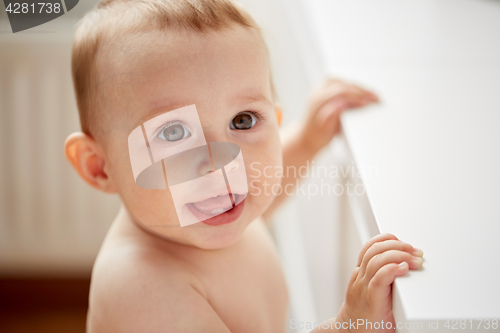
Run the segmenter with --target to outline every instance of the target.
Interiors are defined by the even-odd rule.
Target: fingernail
[[[423,263],[423,259],[419,257],[412,257],[412,263],[417,267],[421,267]]]
[[[423,255],[423,251],[421,249],[415,248],[414,247],[413,255],[418,257],[422,257]]]
[[[408,266],[406,262],[404,261],[398,264],[398,270],[402,272],[407,270],[407,266]]]

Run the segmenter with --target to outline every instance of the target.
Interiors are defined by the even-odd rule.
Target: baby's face
[[[104,71],[105,112],[102,125],[105,130],[101,140],[106,156],[106,171],[135,222],[147,230],[173,241],[208,249],[220,248],[233,244],[252,220],[261,215],[274,199],[264,189],[280,183],[280,178],[263,178],[265,166],[279,167],[282,162],[281,149],[270,81],[270,71],[266,49],[256,31],[239,28],[204,34],[183,31],[163,33],[155,32],[127,36],[125,40],[108,47],[113,53],[112,61],[99,64]],[[129,138],[135,131],[146,136],[156,161],[179,152],[211,142],[230,142],[240,147],[242,157],[233,162],[234,174],[227,175],[234,197],[235,208],[228,210],[230,204],[224,182],[218,181],[216,172],[197,180],[194,186],[181,187],[175,194],[173,188],[159,189],[145,189],[136,184],[131,159],[134,147],[129,149]],[[211,165],[199,157],[175,160],[175,168],[185,169],[190,172],[196,171],[203,175],[210,174]],[[188,221],[207,220],[181,227],[180,218]],[[246,172],[247,185],[240,182],[245,179],[242,170]],[[238,162],[244,162],[244,167],[238,168]]]

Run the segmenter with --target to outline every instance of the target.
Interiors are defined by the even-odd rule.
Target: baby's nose
[[[213,172],[212,165],[210,159],[204,159],[199,163],[198,168],[198,173],[200,176],[204,176],[212,172]]]

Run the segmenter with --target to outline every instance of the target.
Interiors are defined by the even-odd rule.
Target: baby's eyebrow
[[[274,105],[268,98],[258,91],[252,90],[247,89],[242,91],[233,98],[233,102],[237,104],[247,104],[257,102],[263,102],[271,106]],[[173,111],[186,106],[190,105],[190,103],[180,103],[176,102],[157,107],[156,107],[146,113],[135,123],[134,128],[155,117],[168,112]]]
[[[145,122],[154,118],[162,114],[179,109],[186,106],[191,105],[188,103],[172,103],[170,104],[169,104],[158,107],[152,109],[146,113],[138,120],[134,126],[134,128],[138,126],[139,126]]]
[[[264,102],[270,105],[274,104],[266,97],[261,93],[259,92],[244,92],[239,94],[234,97],[234,101],[238,103],[247,103],[260,102]]]

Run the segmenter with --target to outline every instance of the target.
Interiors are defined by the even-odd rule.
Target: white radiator
[[[0,276],[53,275],[87,275],[106,231],[118,210],[119,202],[116,197],[102,194],[92,189],[81,180],[65,160],[63,148],[65,138],[72,132],[79,130],[78,118],[71,79],[70,61],[71,30],[74,22],[59,22],[57,26],[38,30],[43,32],[12,34],[5,20],[0,26],[0,116]]]

